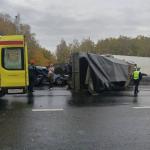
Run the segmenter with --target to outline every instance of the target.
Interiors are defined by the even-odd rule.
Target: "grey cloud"
[[[18,12],[21,14],[22,22],[31,25],[32,31],[36,33],[37,37],[41,44],[47,48],[54,49],[59,40],[63,38],[69,42],[75,38],[80,40],[89,36],[95,41],[102,38],[109,37],[116,37],[120,35],[133,36],[140,35],[138,34],[149,35],[150,33],[149,27],[150,25],[150,1],[146,0],[144,2],[141,0],[112,0],[108,1],[96,0],[83,0],[79,6],[79,0],[72,0],[71,2],[67,1],[64,5],[60,0],[56,0],[56,2],[48,1],[43,2],[40,10],[40,5],[36,5],[36,1],[32,1],[31,5],[22,5],[11,2],[7,0],[1,0],[1,5],[2,11],[7,11],[11,15],[15,16]],[[38,0],[37,3],[42,1]]]

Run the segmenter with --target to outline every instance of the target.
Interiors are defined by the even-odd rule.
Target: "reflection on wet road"
[[[142,87],[138,97],[135,98],[132,91],[116,92],[106,92],[96,96],[92,96],[83,94],[73,94],[64,88],[56,88],[50,91],[46,88],[36,89],[33,95],[10,95],[3,97],[0,101],[0,150],[50,150],[48,149],[57,150],[94,150],[99,150],[103,149],[112,150],[120,150],[135,149],[139,150],[144,149],[149,149],[150,127],[149,128],[150,120],[150,99],[149,101],[150,91],[149,87]],[[143,109],[135,109],[138,108],[143,107]]]

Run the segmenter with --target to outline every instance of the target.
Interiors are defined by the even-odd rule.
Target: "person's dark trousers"
[[[53,84],[50,79],[49,84],[49,89],[53,87]]]
[[[135,90],[133,90],[138,92],[139,91],[138,88],[139,84],[139,80],[134,80]]]
[[[53,87],[53,74],[51,74],[49,78],[49,89]]]
[[[34,80],[33,78],[29,78],[29,83],[28,90],[30,93],[33,92]]]

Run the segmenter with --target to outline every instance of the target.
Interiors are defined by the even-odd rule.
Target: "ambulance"
[[[25,37],[22,35],[9,35],[7,36],[0,36],[0,97],[4,96],[6,94],[20,94],[27,93],[28,89],[29,82],[28,77],[28,58],[27,45],[25,41]]]

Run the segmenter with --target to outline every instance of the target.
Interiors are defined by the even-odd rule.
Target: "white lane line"
[[[38,112],[51,111],[63,111],[65,109],[32,109],[33,112]]]
[[[139,107],[133,107],[131,108],[138,109],[150,109],[150,106],[143,106]]]

